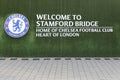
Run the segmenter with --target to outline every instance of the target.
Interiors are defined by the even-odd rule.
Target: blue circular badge
[[[9,16],[6,20],[4,24],[4,28],[6,33],[10,36],[14,38],[19,38],[23,36],[28,32],[29,28],[29,21],[28,20],[24,15],[20,14],[13,14]]]

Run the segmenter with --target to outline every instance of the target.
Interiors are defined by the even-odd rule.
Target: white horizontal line
[[[35,27],[38,28],[114,28],[112,27]]]

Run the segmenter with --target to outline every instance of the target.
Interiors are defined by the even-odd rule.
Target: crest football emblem
[[[18,38],[23,36],[28,32],[29,26],[29,21],[28,20],[24,15],[20,14],[13,14],[9,16],[6,20],[4,26],[5,32],[10,36],[14,38]]]

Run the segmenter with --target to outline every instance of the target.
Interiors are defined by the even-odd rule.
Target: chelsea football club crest
[[[10,36],[14,38],[19,38],[23,36],[28,32],[29,28],[29,21],[28,20],[24,15],[20,14],[13,14],[9,16],[6,20],[4,26],[5,32]]]

